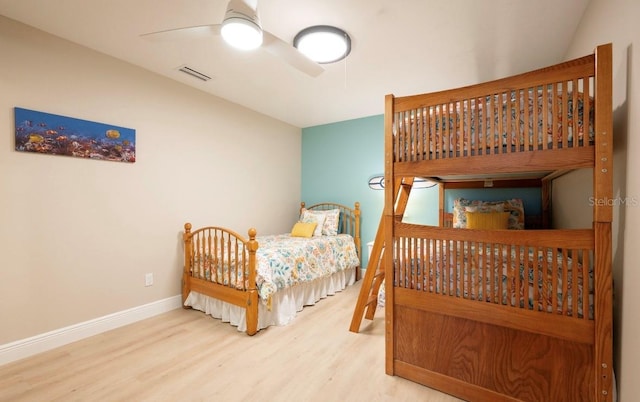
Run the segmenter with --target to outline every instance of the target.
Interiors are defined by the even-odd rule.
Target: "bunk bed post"
[[[258,293],[256,285],[256,252],[258,248],[258,243],[256,240],[257,231],[254,227],[248,230],[249,240],[247,243],[247,248],[249,253],[248,270],[247,306],[246,307],[246,322],[247,328],[246,333],[251,336],[257,332],[258,320]]]
[[[182,291],[182,302],[183,308],[189,308],[185,306],[185,302],[191,290],[190,287],[190,283],[189,279],[191,266],[191,258],[192,242],[191,231],[192,225],[189,223],[185,223],[184,226],[183,240],[184,252],[184,264],[183,268]]]
[[[394,167],[393,136],[394,104],[394,95],[386,95],[385,100],[384,134],[385,136],[385,173],[385,200],[383,212],[384,232],[384,243],[387,250],[384,254],[383,261],[386,281],[385,282],[385,372],[389,375],[394,375],[394,317],[393,272],[393,233],[394,205],[396,198],[393,165]]]
[[[360,262],[360,266],[357,267],[356,276],[355,280],[357,281],[361,278],[362,262],[362,249],[360,231],[360,213],[361,215],[360,207],[360,203],[355,201],[354,208],[354,217],[355,221],[354,230],[354,238],[356,249]]]
[[[438,183],[439,195],[439,226],[444,228],[445,224],[445,220],[444,199],[444,195],[445,189],[444,185],[442,182]]]
[[[597,112],[595,118],[595,164],[593,172],[594,192],[594,201],[593,211],[595,243],[594,290],[595,294],[594,306],[595,326],[595,384],[596,400],[612,401],[613,365],[612,349],[613,345],[612,333],[613,323],[612,310],[613,306],[612,283],[612,210],[613,188],[612,178],[613,158],[612,88],[612,44],[598,46],[595,51],[595,84],[596,100],[595,108]]]

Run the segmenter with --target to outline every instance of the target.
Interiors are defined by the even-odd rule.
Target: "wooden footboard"
[[[182,286],[182,297],[183,307],[190,292],[194,291],[246,309],[247,335],[253,335],[257,332],[258,318],[258,292],[256,286],[256,252],[258,245],[256,238],[256,230],[252,228],[248,232],[249,240],[228,229],[217,227],[204,227],[191,232],[192,226],[189,222],[184,227],[184,266]]]

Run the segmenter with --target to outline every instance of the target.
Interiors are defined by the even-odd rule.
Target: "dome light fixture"
[[[231,8],[231,3],[225,15],[220,32],[226,43],[235,48],[241,50],[254,50],[261,46],[263,41],[263,32],[258,18],[256,13],[251,16]]]
[[[341,60],[347,57],[351,50],[351,40],[348,34],[344,30],[331,26],[321,25],[306,28],[298,33],[295,37],[293,43],[298,50],[312,60],[318,63],[323,64],[333,63]]]
[[[434,187],[438,184],[437,182],[426,178],[420,177],[414,177],[412,188],[415,189],[421,189]],[[385,190],[385,180],[384,175],[380,174],[371,177],[368,182],[369,187],[374,190]]]
[[[385,186],[385,179],[383,175],[377,175],[372,177],[371,177],[368,182],[369,187],[374,190],[384,190]]]

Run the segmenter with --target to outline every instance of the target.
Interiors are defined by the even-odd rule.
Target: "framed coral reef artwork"
[[[91,159],[132,163],[136,161],[135,136],[135,130],[108,124],[95,122],[15,107],[15,147],[16,151],[68,156]]]

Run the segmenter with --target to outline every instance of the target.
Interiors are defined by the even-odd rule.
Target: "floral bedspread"
[[[288,234],[260,236],[255,239],[260,243],[256,253],[257,261],[257,286],[261,300],[269,305],[270,296],[280,289],[290,287],[303,282],[308,282],[318,278],[326,277],[343,270],[356,267],[360,264],[353,237],[345,234],[340,234],[336,236],[324,236],[308,238],[292,237]]]

